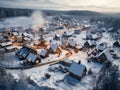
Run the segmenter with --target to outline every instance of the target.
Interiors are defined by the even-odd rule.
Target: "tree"
[[[114,65],[110,62],[106,62],[105,65],[100,72],[98,78],[96,79],[96,83],[94,89],[95,90],[119,90],[120,86],[120,82],[119,77],[120,79],[120,73],[119,69],[117,65]]]
[[[5,51],[2,49],[0,49],[0,60],[4,60]]]
[[[6,81],[7,75],[6,70],[4,68],[0,68],[0,90],[5,90],[6,88],[6,83],[7,79]]]

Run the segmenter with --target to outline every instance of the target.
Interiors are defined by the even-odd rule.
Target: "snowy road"
[[[72,54],[72,52],[70,50],[67,54],[66,52],[66,55],[63,57],[56,60],[53,60],[45,63],[41,63],[36,65],[26,66],[20,66],[18,67],[14,66],[16,67],[12,66],[1,66],[2,68],[9,69],[26,69],[39,67],[45,65],[49,64],[53,64],[65,59],[66,58],[70,57]]]

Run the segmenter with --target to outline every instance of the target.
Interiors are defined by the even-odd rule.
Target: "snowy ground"
[[[77,80],[70,77],[69,77],[68,73],[64,73],[61,71],[56,69],[56,71],[49,71],[49,68],[59,68],[59,65],[61,64],[56,64],[51,66],[47,65],[35,68],[19,71],[13,70],[7,71],[19,77],[20,74],[23,73],[28,77],[29,77],[31,81],[35,83],[39,86],[47,86],[53,88],[55,88],[55,90],[92,90],[92,86],[94,85],[94,81],[95,77],[94,75],[88,75],[88,74],[80,81]],[[78,60],[81,60],[81,63],[85,65],[87,68],[88,71],[91,67],[95,75],[98,74],[98,73],[102,66],[101,64],[90,62],[92,63],[88,63],[87,60],[87,54],[85,52],[81,51],[77,52],[79,53],[72,53],[74,54],[70,57],[68,58],[74,60],[76,62],[78,62]],[[46,72],[47,73],[51,75],[50,79],[46,79],[45,76]],[[53,59],[52,55],[51,54],[51,59]],[[56,54],[54,57],[56,56],[57,58]],[[47,59],[48,58],[44,59],[47,60]]]
[[[26,76],[30,78],[30,80],[39,86],[47,86],[53,88],[55,88],[55,90],[92,90],[94,84],[95,76],[95,75],[99,74],[100,69],[104,66],[101,64],[92,62],[88,63],[87,60],[88,57],[86,52],[80,51],[77,53],[73,53],[72,56],[69,57],[69,59],[76,61],[74,62],[79,62],[77,61],[81,60],[81,63],[86,66],[87,70],[89,70],[91,68],[93,72],[93,75],[89,75],[87,74],[81,81],[77,81],[77,80],[72,78],[68,76],[68,73],[63,73],[63,72],[59,70],[55,71],[49,71],[49,68],[59,68],[60,63],[52,66],[46,65],[35,68],[28,69],[24,70],[8,70],[9,73],[13,74],[14,78],[20,79],[21,73],[22,73]],[[28,27],[32,25],[31,21],[32,19],[28,17],[15,17],[13,18],[9,18],[5,19],[2,21],[0,21],[0,28],[7,27],[15,27],[19,26]],[[6,53],[5,56],[5,61],[2,61],[2,65],[3,64],[10,66],[19,66],[19,63],[22,61],[19,61],[15,55],[14,51],[13,53]],[[47,41],[52,40],[52,42],[56,44],[56,43],[61,44],[61,42],[59,41],[54,41],[53,38],[54,35],[57,34],[61,35],[64,31],[57,31],[55,32],[51,32],[53,33],[44,36],[44,37]],[[111,46],[113,41],[115,40],[112,40],[108,33],[103,33],[104,38],[103,36],[100,41],[99,39],[98,44],[102,42],[107,42],[109,47],[110,46]],[[58,58],[64,57],[64,55],[68,52],[64,50],[63,51],[62,56],[58,57],[58,54],[55,55],[51,54],[50,55],[48,58],[42,59],[42,63],[45,62],[58,59]],[[80,35],[76,35],[75,34],[76,38],[73,38],[80,43],[82,43],[85,41],[81,39],[86,37],[86,31],[82,31]],[[46,79],[45,76],[46,73],[49,73],[51,75],[50,79]],[[120,62],[120,60],[117,60],[112,63],[114,63],[118,65]],[[117,50],[115,51],[119,53],[120,51]],[[73,31],[70,32],[73,33]]]
[[[1,28],[8,27],[6,28],[11,27],[16,27],[20,26],[24,27],[28,27],[32,25],[32,18],[28,17],[14,17],[10,18],[6,18],[1,21],[0,22],[0,28]]]
[[[4,56],[4,60],[1,61],[1,64],[5,66],[20,66],[20,64],[21,62],[15,54],[15,52],[8,52],[10,53],[5,53]]]

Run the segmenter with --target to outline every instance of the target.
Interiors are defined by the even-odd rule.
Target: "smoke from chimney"
[[[33,30],[38,31],[40,27],[41,29],[45,24],[45,20],[43,16],[43,13],[41,11],[37,10],[33,12],[31,16],[32,20],[33,26],[32,25]]]

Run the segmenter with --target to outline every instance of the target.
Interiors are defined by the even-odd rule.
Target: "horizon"
[[[102,1],[94,0],[75,0],[73,3],[72,0],[61,0],[63,1],[55,0],[28,0],[30,1],[26,0],[10,0],[12,1],[6,0],[1,0],[0,3],[0,7],[7,8],[16,8],[29,9],[33,9],[48,10],[56,10],[65,11],[78,10],[93,11],[97,12],[112,13],[120,13],[120,1],[118,0],[100,0]]]

